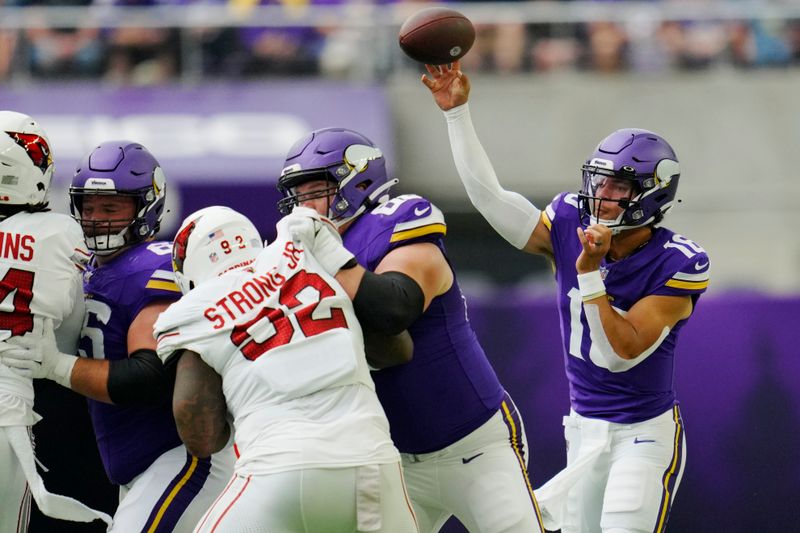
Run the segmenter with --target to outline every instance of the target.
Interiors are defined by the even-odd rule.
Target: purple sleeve
[[[126,278],[124,295],[126,300],[125,304],[128,308],[130,317],[135,318],[142,309],[151,303],[157,301],[177,301],[181,295],[180,291],[174,281],[170,256],[158,256],[154,254],[142,256],[143,263],[146,261],[146,267],[133,272]]]

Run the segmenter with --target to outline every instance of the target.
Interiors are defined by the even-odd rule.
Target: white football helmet
[[[49,141],[44,131],[34,119],[27,115],[13,111],[3,110],[0,114],[0,205],[23,205],[38,206],[46,204],[47,196],[54,170],[54,166]]]
[[[184,295],[199,284],[233,269],[252,263],[264,246],[259,232],[248,218],[234,210],[223,206],[212,206],[197,211],[187,217],[180,226],[173,243],[172,259],[176,282]]]

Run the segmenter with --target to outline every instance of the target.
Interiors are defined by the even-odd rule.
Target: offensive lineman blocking
[[[211,457],[191,456],[179,438],[171,408],[173,375],[156,356],[152,327],[158,314],[181,295],[175,282],[170,260],[171,243],[152,240],[159,230],[165,207],[166,177],[155,157],[142,145],[128,141],[107,141],[94,148],[78,165],[70,187],[71,211],[82,227],[88,249],[93,253],[84,275],[85,315],[77,357],[61,352],[46,329],[43,341],[31,347],[27,356],[42,362],[34,377],[45,377],[86,396],[101,460],[110,481],[119,487],[119,501],[110,533],[146,532],[181,533],[192,531],[203,513],[224,487],[234,464],[233,443]]]
[[[390,198],[389,189],[399,181],[388,177],[383,152],[362,134],[343,128],[327,128],[315,131],[297,141],[288,154],[278,186],[284,196],[278,207],[285,214],[299,206],[310,207],[336,223],[345,245],[368,270],[352,302],[363,325],[390,332],[407,329],[415,345],[412,361],[372,373],[377,392],[389,420],[393,439],[401,453],[405,478],[422,533],[436,533],[453,514],[471,531],[487,533],[527,533],[545,530],[527,471],[528,454],[525,430],[519,412],[497,377],[469,322],[465,301],[445,250],[446,224],[442,212],[428,200],[412,193]]]

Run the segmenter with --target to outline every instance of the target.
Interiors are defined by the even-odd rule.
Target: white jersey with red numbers
[[[75,317],[69,344],[74,345],[77,341],[82,319],[83,299],[80,273],[89,257],[80,227],[70,216],[49,212],[26,213],[22,212],[0,221],[0,339],[16,336],[41,334],[41,319],[51,318],[56,329],[66,320]],[[32,380],[17,376],[0,365],[0,393],[9,393],[33,402]],[[4,425],[4,417],[0,417],[0,425]]]
[[[325,273],[312,256],[294,243],[280,223],[277,240],[263,250],[252,264],[203,283],[165,311],[155,324],[159,356],[166,361],[176,351],[187,349],[198,353],[222,378],[222,385],[229,412],[234,416],[235,440],[241,455],[235,467],[239,475],[266,474],[309,468],[338,468],[399,462],[399,455],[390,438],[388,422],[375,393],[365,358],[362,333],[348,296],[334,278]]]
[[[0,221],[0,340],[21,336],[41,337],[44,318],[51,318],[56,329],[61,350],[76,350],[84,309],[80,274],[89,257],[80,226],[69,216],[50,212],[21,212]],[[87,522],[100,518],[110,524],[110,517],[87,507],[71,498],[47,492],[36,470],[30,427],[41,418],[33,412],[34,395],[32,380],[18,375],[0,363],[0,503],[0,532],[27,532],[32,495],[44,514],[57,518]]]

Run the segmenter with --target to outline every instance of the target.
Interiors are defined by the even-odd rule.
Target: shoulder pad
[[[569,214],[577,213],[579,207],[577,194],[573,193],[563,192],[556,195],[553,199],[542,212],[541,218],[548,229],[552,231],[552,226],[555,221],[560,218],[564,218]]]
[[[144,288],[150,289],[165,290],[167,291],[180,293],[181,292],[175,281],[174,273],[172,270],[156,269],[151,274]]]
[[[673,273],[670,278],[666,281],[665,286],[677,293],[700,293],[705,291],[709,285],[710,275],[710,260],[704,249],[692,241],[678,234],[672,234],[671,238],[664,244],[664,253],[670,253],[668,260]]]
[[[408,194],[396,197],[378,206],[371,211],[370,215],[377,216],[382,219],[382,223],[387,229],[391,229],[390,242],[398,242],[429,235],[446,235],[446,224],[442,212],[428,200],[417,195]]]
[[[154,336],[157,340],[157,352],[160,358],[165,361],[173,352],[182,349],[192,349],[198,340],[210,337],[225,329],[218,330],[213,327],[213,321],[206,323],[204,318],[208,309],[215,306],[220,294],[229,287],[230,282],[223,276],[205,282],[185,295],[179,300],[171,305],[158,316],[153,328]]]
[[[156,241],[135,246],[125,253],[125,260],[115,263],[114,269],[127,271],[126,279],[130,278],[137,286],[142,286],[146,289],[180,294],[180,290],[175,281],[171,258],[171,243],[160,241]]]

